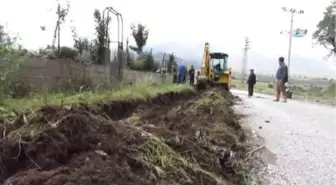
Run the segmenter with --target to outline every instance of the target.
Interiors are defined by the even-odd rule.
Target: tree
[[[0,25],[0,44],[4,43],[5,42],[7,38],[7,34],[4,29],[3,25]]]
[[[57,17],[56,26],[54,32],[54,36],[52,44],[53,48],[55,48],[56,37],[58,40],[58,52],[60,52],[60,38],[61,26],[65,21],[65,19],[69,12],[70,8],[70,2],[67,0],[66,3],[67,3],[66,8],[62,8],[59,2],[58,4],[56,14],[58,15]],[[45,30],[45,27],[41,27],[42,31]]]
[[[79,37],[77,33],[76,29],[74,26],[70,29],[72,29],[74,44],[74,48],[76,48],[77,49],[80,56],[82,56],[83,52],[89,50],[89,41],[88,39],[83,37]]]
[[[313,38],[315,41],[316,39],[318,43],[322,45],[326,48],[330,50],[331,50],[331,52],[335,54],[336,53],[335,40],[335,20],[336,22],[335,16],[332,11],[333,11],[333,6],[335,6],[336,5],[331,5],[327,7],[325,12],[324,13],[323,18],[317,25],[317,29],[313,34]]]
[[[75,47],[78,51],[80,56],[82,56],[84,51],[87,51],[89,48],[89,42],[87,38],[83,38],[81,37],[74,40],[74,49]]]
[[[7,32],[5,32],[4,28],[1,24],[0,27],[0,58],[2,66],[0,68],[0,105],[4,99],[8,96],[9,92],[9,79],[10,75],[18,69],[22,63],[24,58],[22,57],[23,53],[19,50],[22,50],[20,46],[15,45],[15,38],[11,38]]]
[[[153,71],[154,69],[155,62],[153,57],[151,53],[148,54],[147,53],[144,61],[144,70],[147,71]]]
[[[146,44],[148,39],[148,36],[149,32],[145,25],[139,24],[138,23],[136,27],[135,24],[132,24],[131,28],[133,37],[136,43],[137,47],[131,46],[130,45],[130,49],[131,49],[138,53],[138,54],[142,53],[143,49],[143,48]]]
[[[99,64],[103,64],[104,63],[105,55],[105,46],[104,44],[105,38],[109,39],[108,31],[107,29],[111,19],[112,18],[108,17],[104,21],[100,12],[98,9],[95,9],[94,13],[94,17],[96,24],[96,25],[95,29],[97,34],[97,38],[95,41],[95,42],[97,49],[97,57],[98,55],[97,61]]]
[[[173,69],[173,67],[175,64],[175,58],[174,54],[170,54],[169,56],[168,65],[167,64],[168,69],[168,73],[172,73]]]

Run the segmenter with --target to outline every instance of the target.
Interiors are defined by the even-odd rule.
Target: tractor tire
[[[228,92],[230,92],[230,88],[228,84],[224,84],[224,89]]]

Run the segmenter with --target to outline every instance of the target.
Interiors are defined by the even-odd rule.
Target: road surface
[[[313,104],[292,100],[288,100],[288,103],[278,102],[273,102],[273,97],[265,95],[255,94],[252,98],[247,97],[247,92],[236,90],[232,90],[233,94],[239,96],[245,102],[237,108],[245,114],[248,114],[247,124],[260,136],[263,138],[266,147],[273,155],[263,157],[269,165],[267,170],[269,174],[264,177],[269,179],[269,184],[276,185],[336,185],[336,107]]]

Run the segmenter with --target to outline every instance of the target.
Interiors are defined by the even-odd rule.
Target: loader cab
[[[222,73],[228,69],[228,55],[224,53],[210,53],[210,63],[212,70],[216,73]]]

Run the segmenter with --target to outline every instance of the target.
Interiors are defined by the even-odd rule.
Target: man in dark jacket
[[[253,96],[254,86],[256,83],[256,74],[255,76],[254,71],[252,68],[250,71],[250,74],[247,81],[248,87],[248,96]]]
[[[189,78],[190,84],[190,85],[194,85],[195,71],[195,70],[191,64],[191,67],[188,72],[189,72],[189,77],[190,79]]]
[[[178,71],[177,73],[178,68],[177,70],[177,66],[178,65],[174,64],[172,70],[173,68],[173,83],[177,83],[178,79],[177,81],[177,77]]]

